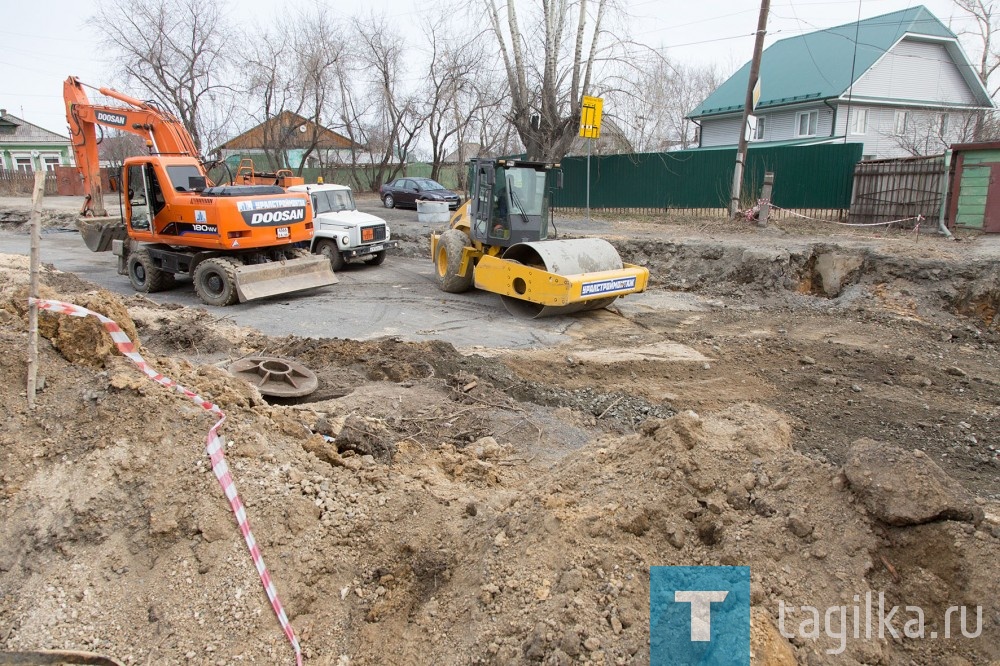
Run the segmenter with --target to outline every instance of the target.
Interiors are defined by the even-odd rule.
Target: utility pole
[[[755,87],[759,76],[760,64],[769,10],[770,0],[762,0],[755,40],[754,50],[750,68],[745,103],[740,130],[737,154],[731,193],[730,217],[734,216],[739,209],[742,182],[747,149],[747,139],[746,134],[748,119],[752,112],[754,104],[753,100]]]

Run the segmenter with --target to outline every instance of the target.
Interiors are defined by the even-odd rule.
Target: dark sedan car
[[[461,202],[460,196],[453,192],[444,188],[441,184],[427,178],[406,177],[397,179],[380,187],[380,196],[385,208],[404,207],[416,208],[416,202],[420,200],[431,201],[447,201],[450,210],[457,209]]]

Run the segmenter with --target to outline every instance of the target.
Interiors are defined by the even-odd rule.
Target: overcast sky
[[[71,74],[94,86],[111,86],[114,63],[97,46],[98,36],[86,21],[95,11],[91,0],[4,0],[3,21],[0,25],[0,108],[52,131],[66,134],[66,123],[62,100],[62,81]],[[657,48],[675,61],[700,64],[715,63],[728,75],[751,57],[759,5],[758,0],[622,0],[629,11],[630,34],[621,36]],[[855,21],[859,12],[866,18],[922,4],[903,0],[779,0],[772,0],[766,45],[785,37]],[[424,0],[340,0],[332,4],[338,13],[399,12],[404,25],[413,25],[420,14],[439,11],[441,3]],[[316,0],[242,0],[231,4],[230,18],[248,17],[249,21],[264,21],[277,10],[287,14]],[[953,0],[926,0],[923,4],[956,33],[973,28],[973,23],[954,8]]]

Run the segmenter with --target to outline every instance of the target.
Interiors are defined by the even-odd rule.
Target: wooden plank
[[[965,166],[976,165],[985,162],[993,162],[1000,161],[1000,151],[996,150],[985,150],[983,151],[968,151],[963,153],[964,157]]]
[[[32,200],[29,266],[29,295],[32,300],[29,305],[27,383],[27,403],[29,409],[34,410],[37,381],[38,357],[38,306],[34,299],[39,298],[39,268],[41,216],[45,191],[45,172],[36,172],[34,176],[35,184]]]
[[[956,224],[968,228],[981,229],[983,225],[983,217],[980,215],[965,215],[959,214],[956,220]]]

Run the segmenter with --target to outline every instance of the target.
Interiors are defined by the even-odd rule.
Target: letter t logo
[[[690,640],[694,642],[706,642],[711,640],[711,603],[724,601],[728,595],[728,591],[675,591],[674,601],[680,603],[691,603],[691,619]]]

